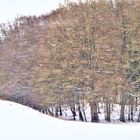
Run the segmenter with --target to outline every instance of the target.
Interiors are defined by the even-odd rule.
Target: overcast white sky
[[[11,21],[16,17],[22,15],[38,15],[43,14],[49,12],[54,9],[56,9],[59,5],[59,3],[63,3],[65,1],[63,0],[0,0],[0,23],[5,22]]]

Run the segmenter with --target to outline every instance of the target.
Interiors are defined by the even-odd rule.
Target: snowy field
[[[138,140],[139,138],[140,128],[140,123],[136,123],[112,124],[113,123],[107,124],[85,123],[81,122],[76,122],[60,120],[51,117],[40,113],[22,105],[15,103],[7,101],[1,101],[0,99],[0,140]]]

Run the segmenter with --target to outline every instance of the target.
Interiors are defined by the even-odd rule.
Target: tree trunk
[[[131,105],[131,121],[135,121],[133,119],[133,112],[134,108],[133,107],[133,102]]]
[[[76,118],[76,111],[75,106],[71,107],[70,108],[73,116],[73,120],[76,120],[75,116]]]
[[[109,122],[110,122],[111,109],[111,106],[110,101],[106,101],[106,113],[105,120]]]
[[[136,97],[135,100],[135,111],[138,111],[138,97]]]
[[[122,95],[121,104],[120,116],[120,120],[121,122],[125,122],[125,95]]]
[[[137,122],[140,122],[140,110],[139,108],[139,113]]]
[[[114,111],[114,104],[112,102],[111,107],[111,111]]]
[[[97,112],[100,113],[101,113],[100,110],[100,104],[98,102],[97,107]]]
[[[79,120],[84,121],[83,115],[82,114],[80,104],[78,107],[79,116]]]
[[[82,108],[83,115],[84,117],[84,121],[87,122],[86,114],[84,108]]]
[[[62,116],[63,115],[61,105],[59,107],[60,116]]]
[[[129,108],[128,117],[128,121],[132,120],[131,119],[130,117],[131,115],[131,106],[129,104]]]
[[[55,117],[58,117],[58,107],[56,107],[55,110]]]
[[[49,108],[48,106],[47,112],[52,116],[54,116],[53,112],[49,109]]]
[[[91,111],[91,122],[99,122],[99,119],[97,109],[97,102],[96,101],[92,101],[94,102],[90,103]]]

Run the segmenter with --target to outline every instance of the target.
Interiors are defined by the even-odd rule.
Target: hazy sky
[[[63,3],[65,1],[63,0],[0,0],[0,23],[4,22],[11,21],[16,17],[22,15],[38,15],[46,13],[58,7],[59,3]]]

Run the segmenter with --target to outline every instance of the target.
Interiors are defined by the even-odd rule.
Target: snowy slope
[[[140,128],[140,124],[131,123],[129,124],[103,124],[85,123],[59,120],[46,115],[44,115],[27,107],[14,103],[6,101],[0,101],[0,140],[132,140],[139,139]]]

